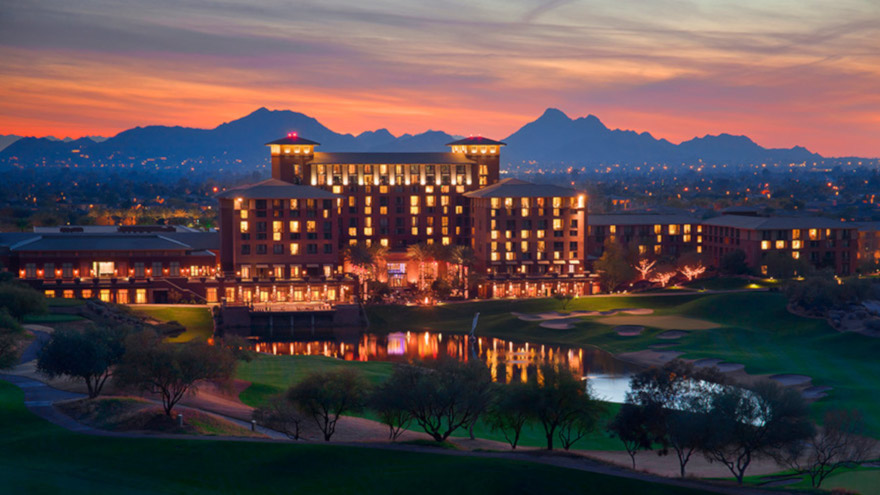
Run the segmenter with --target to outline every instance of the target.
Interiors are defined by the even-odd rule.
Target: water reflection
[[[468,335],[448,334],[433,332],[398,332],[386,334],[362,334],[356,340],[349,343],[331,340],[277,342],[263,341],[255,343],[255,349],[259,352],[277,355],[319,355],[352,361],[372,361],[405,362],[413,360],[430,360],[442,357],[450,357],[464,361],[477,358],[489,367],[493,380],[506,382],[527,380],[530,374],[537,374],[539,365],[545,363],[552,363],[565,366],[578,376],[587,377],[591,386],[598,396],[614,402],[621,402],[628,387],[628,376],[633,369],[631,365],[616,359],[609,353],[593,348],[571,348],[562,346],[512,342],[501,339],[482,337],[471,339]]]

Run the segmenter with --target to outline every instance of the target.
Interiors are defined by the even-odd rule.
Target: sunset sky
[[[220,0],[4,0],[0,9],[0,134],[74,136],[115,134],[132,126],[156,124],[213,127],[261,108],[300,110],[338,132],[354,133],[384,127],[396,134],[438,129],[453,133],[505,137],[552,106],[572,116],[596,115],[609,127],[646,131],[674,142],[721,132],[749,135],[761,145],[775,147],[805,146],[827,156],[880,156],[880,0],[580,0],[431,0]]]

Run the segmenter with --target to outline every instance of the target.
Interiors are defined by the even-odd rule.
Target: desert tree
[[[804,400],[797,391],[783,388],[769,381],[759,383],[749,388],[726,386],[720,387],[713,394],[710,404],[708,429],[710,433],[701,449],[709,461],[722,463],[734,476],[741,485],[745,473],[753,460],[771,455],[794,444],[810,438],[815,430],[809,418],[809,410]]]
[[[797,472],[809,476],[812,487],[818,489],[826,478],[841,467],[857,466],[874,456],[877,443],[868,433],[863,417],[859,411],[832,410],[825,413],[822,429],[817,429],[812,437],[802,442],[792,443],[777,453],[776,460],[782,465]]]
[[[313,419],[323,434],[325,441],[329,441],[335,432],[339,418],[346,412],[359,412],[364,408],[369,392],[369,384],[360,372],[355,370],[344,368],[325,372],[315,372],[308,375],[301,381],[288,390],[287,397],[299,410]]]
[[[398,393],[403,385],[397,382],[401,379],[401,374],[393,374],[389,379],[374,389],[368,401],[368,407],[377,413],[381,422],[389,427],[389,439],[395,441],[409,426],[413,420],[413,416],[408,408],[404,397]]]
[[[299,440],[301,436],[302,427],[307,417],[289,400],[283,396],[278,396],[272,398],[264,405],[254,410],[251,417],[258,423],[270,429],[283,433],[293,440]]]
[[[547,450],[553,450],[554,440],[557,436],[560,429],[581,428],[585,426],[575,423],[593,412],[592,409],[600,407],[598,401],[593,400],[584,383],[567,369],[560,365],[544,364],[539,369],[542,380],[529,380],[529,384],[532,388],[532,408],[534,417],[544,430]],[[567,437],[572,434],[572,429],[564,433]]]
[[[652,438],[647,426],[648,420],[644,407],[631,403],[624,403],[612,420],[608,423],[606,430],[614,437],[618,438],[623,444],[626,451],[631,458],[632,468],[636,469],[636,456],[639,451],[644,450],[650,450],[652,447]]]
[[[517,382],[506,385],[502,384],[495,387],[495,398],[489,407],[486,416],[486,422],[493,431],[500,431],[512,449],[516,449],[524,426],[531,420],[533,413],[532,407],[533,393],[533,388],[524,383]]]
[[[628,254],[620,243],[610,239],[607,239],[604,244],[604,250],[599,259],[595,261],[594,268],[598,272],[600,281],[607,291],[612,291],[622,284],[633,280],[635,272],[628,258]]]
[[[395,367],[391,378],[406,407],[410,412],[418,425],[436,441],[442,442],[458,429],[470,425],[485,408],[492,387],[490,371],[480,362],[472,361],[462,363],[448,358],[435,363],[422,363],[418,366],[408,365],[400,365]]]
[[[132,330],[126,327],[88,327],[83,331],[62,328],[55,331],[40,352],[37,363],[37,370],[51,378],[62,376],[82,380],[87,387],[89,399],[98,396],[125,352],[125,340]]]
[[[662,446],[661,455],[667,453],[670,447],[675,453],[679,462],[680,474],[684,478],[687,464],[695,452],[704,444],[708,434],[708,424],[709,404],[713,392],[719,385],[728,382],[723,374],[715,367],[699,368],[688,362],[681,360],[673,360],[660,367],[653,367],[633,375],[630,381],[630,389],[625,400],[644,409],[647,429],[653,443]]]
[[[236,361],[231,351],[224,346],[213,346],[203,342],[191,342],[180,344],[165,342],[163,338],[153,332],[144,330],[131,335],[125,340],[125,351],[115,373],[115,378],[120,384],[135,387],[160,396],[165,414],[171,416],[174,406],[188,394],[196,391],[201,380],[226,381],[235,373]]]

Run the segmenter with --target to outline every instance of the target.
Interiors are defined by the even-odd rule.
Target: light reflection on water
[[[633,367],[615,358],[607,352],[593,348],[571,348],[562,346],[512,342],[497,338],[477,337],[473,347],[470,336],[435,332],[397,332],[386,334],[361,334],[357,340],[348,343],[335,340],[293,341],[283,342],[261,341],[255,343],[255,351],[277,355],[318,355],[351,361],[371,361],[404,362],[435,359],[445,356],[461,360],[478,359],[488,365],[494,381],[526,380],[530,374],[538,373],[538,365],[545,363],[562,364],[578,376],[587,377],[592,389],[598,397],[614,402],[622,402],[629,385],[628,377]]]

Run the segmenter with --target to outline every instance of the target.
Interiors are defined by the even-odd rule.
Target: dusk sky
[[[407,1],[403,0],[286,1],[274,0],[4,0],[0,9],[0,134],[73,136],[112,135],[132,126],[157,124],[211,127],[242,116],[262,106],[304,112],[336,131],[354,133],[384,127],[396,134],[438,129],[453,133],[505,137],[549,107],[558,107],[572,117],[595,114],[609,127],[647,131],[675,142],[710,133],[746,134],[767,147],[805,146],[827,156],[880,156],[880,0],[580,0]]]

